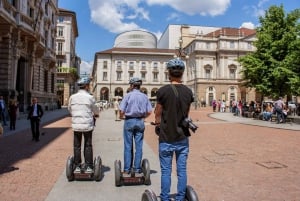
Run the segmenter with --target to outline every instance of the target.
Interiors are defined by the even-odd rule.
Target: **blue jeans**
[[[144,119],[132,118],[133,119],[129,119],[125,120],[124,125],[123,131],[124,145],[124,172],[129,172],[132,167],[134,172],[141,172],[141,163],[143,152],[143,140],[145,127],[144,123]],[[133,139],[135,143],[135,153],[133,157],[133,154]],[[133,158],[134,156],[134,161],[132,165]]]
[[[1,112],[1,118],[3,122],[3,125],[7,125],[6,118],[6,112],[7,111],[3,110]]]
[[[173,154],[175,153],[176,158],[177,174],[178,179],[177,188],[177,192],[175,200],[178,201],[182,201],[185,199],[185,195],[187,183],[187,171],[186,169],[189,150],[189,142],[188,138],[181,141],[172,143],[164,143],[166,142],[159,143],[159,155],[161,170],[161,193],[160,195],[161,201],[169,201],[170,199],[169,193],[170,195],[171,180],[172,164]]]

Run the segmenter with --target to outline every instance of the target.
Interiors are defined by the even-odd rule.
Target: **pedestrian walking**
[[[185,69],[185,66],[182,60],[178,59],[172,59],[167,64],[167,68],[169,75],[169,79],[171,83],[160,88],[157,92],[157,102],[155,112],[155,124],[160,126],[158,133],[159,137],[159,155],[161,171],[161,191],[160,195],[161,201],[169,201],[170,199],[171,176],[172,168],[172,161],[174,153],[176,158],[177,174],[178,179],[177,188],[177,192],[175,200],[185,200],[185,195],[187,184],[187,160],[189,152],[189,140],[190,132],[188,127],[183,126],[183,121],[188,115],[191,104],[193,101],[193,93],[187,86],[183,85],[181,80]]]
[[[3,123],[2,125],[5,126],[7,125],[6,118],[6,106],[5,102],[2,95],[1,97],[0,95],[0,117]]]
[[[120,117],[119,112],[120,108],[119,107],[120,105],[117,97],[116,96],[113,104],[114,106],[115,117],[115,121],[120,121],[119,115]]]
[[[133,77],[135,78],[131,78],[129,83],[131,90],[123,99],[120,104],[120,119],[125,118],[123,129],[124,145],[124,170],[123,172],[124,176],[130,175],[132,169],[134,172],[135,176],[139,176],[142,174],[141,163],[143,152],[143,143],[145,126],[144,123],[144,119],[148,117],[152,112],[152,107],[151,103],[146,95],[139,90],[142,84],[142,80],[139,78]],[[133,157],[133,148],[135,146],[135,152]],[[134,162],[132,162],[134,156]],[[133,145],[134,140],[134,146]]]
[[[93,156],[92,135],[95,125],[94,118],[99,117],[99,109],[96,104],[94,97],[89,93],[90,78],[85,77],[80,79],[77,83],[79,87],[79,91],[77,93],[72,95],[69,99],[68,109],[71,115],[72,119],[72,129],[74,133],[73,145],[74,155],[75,173],[81,173],[81,161],[82,163],[81,154],[82,135],[84,138],[84,150],[83,152],[85,164],[84,168],[86,173],[93,173]]]
[[[9,104],[8,110],[10,121],[10,130],[15,130],[16,125],[17,113],[18,109],[18,105],[16,101],[17,100],[11,100]]]
[[[44,113],[42,107],[38,102],[37,98],[36,97],[32,99],[32,104],[33,105],[29,106],[28,111],[29,111],[27,119],[31,120],[30,121],[32,136],[32,141],[36,141],[37,142],[39,141],[40,133],[40,122],[42,117]]]
[[[278,97],[280,98],[278,100],[274,102],[274,106],[277,116],[277,121],[278,125],[279,123],[283,123],[284,119],[284,116],[283,109],[285,106],[284,101],[283,103],[282,97]]]

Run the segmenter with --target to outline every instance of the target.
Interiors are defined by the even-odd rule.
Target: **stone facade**
[[[76,12],[70,11],[63,9],[59,9],[59,12],[57,22],[56,45],[56,52],[57,80],[56,84],[58,101],[60,105],[64,105],[64,106],[68,105],[68,101],[70,96],[76,92],[76,82],[78,78],[78,75],[80,71],[80,66],[81,60],[76,54],[75,50],[76,46],[76,39],[78,36],[78,29],[77,25]]]
[[[31,102],[31,97],[37,97],[39,102],[43,105],[45,109],[55,109],[57,105],[56,102],[56,93],[55,82],[56,78],[55,57],[55,44],[56,22],[56,18],[58,11],[57,5],[57,0],[42,1],[28,0],[21,1],[17,0],[0,0],[0,89],[0,94],[4,96],[6,102],[10,99],[16,99],[19,103],[19,108],[20,112],[26,112],[26,108]]]
[[[148,48],[114,47],[111,49],[96,53],[94,63],[92,75],[93,77],[93,93],[97,101],[103,99],[111,101],[113,97],[118,96],[123,97],[127,92],[128,86],[128,82],[131,77],[139,77],[143,79],[142,91],[147,94],[150,99],[155,100],[155,93],[159,87],[169,83],[165,65],[167,61],[177,56],[182,58],[186,64],[186,69],[183,78],[183,83],[187,85],[193,92],[195,96],[195,107],[203,105],[210,105],[213,99],[220,99],[228,102],[232,99],[248,102],[252,100],[256,101],[260,101],[261,96],[253,90],[247,89],[242,86],[240,74],[242,67],[237,61],[239,57],[255,50],[253,43],[255,40],[255,30],[240,28],[224,28],[200,27],[205,34],[197,32],[193,33],[187,25],[176,27],[170,26],[159,41],[158,46],[162,47],[167,44],[166,48]],[[174,39],[178,43],[176,48]],[[194,26],[193,31],[198,30]],[[174,36],[180,36],[175,39]]]

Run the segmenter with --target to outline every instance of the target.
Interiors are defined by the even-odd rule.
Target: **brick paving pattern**
[[[212,108],[203,108],[191,112],[192,117],[199,127],[196,133],[190,137],[190,152],[188,164],[188,183],[194,187],[201,201],[300,201],[300,138],[299,131],[295,131],[261,127],[221,121],[209,117]],[[72,153],[72,142],[73,136],[70,127],[70,118],[67,117],[47,125],[42,128],[43,135],[40,142],[31,142],[30,129],[5,137],[0,137],[0,201],[44,201],[56,181],[64,170],[67,157]],[[145,141],[157,155],[157,137],[154,133],[154,126],[148,125],[145,134]],[[149,122],[153,120],[153,115],[145,121]]]

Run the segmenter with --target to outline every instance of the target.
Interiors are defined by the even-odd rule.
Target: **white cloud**
[[[255,29],[255,25],[251,22],[245,22],[243,23],[242,23],[241,27],[251,29]]]
[[[92,73],[93,63],[94,62],[81,61],[80,68],[80,75],[85,74],[90,75]]]
[[[259,3],[258,1],[257,5],[246,6],[245,5],[243,9],[247,12],[245,13],[249,13],[256,18],[260,17],[265,15],[265,7],[264,9],[266,3],[270,0],[259,0]]]
[[[207,1],[195,0],[189,0],[188,3],[183,3],[182,0],[109,0],[111,1],[103,0],[89,0],[89,5],[91,12],[91,21],[109,31],[113,33],[119,33],[130,30],[143,29],[138,25],[137,20],[139,20],[142,24],[143,20],[151,21],[149,11],[145,8],[146,3],[149,6],[156,5],[167,6],[171,7],[177,11],[190,15],[207,15],[214,16],[223,14],[227,9],[230,5],[231,0],[211,0]],[[178,16],[171,14],[168,19],[170,19]]]
[[[166,20],[168,21],[175,20],[175,21],[179,20],[180,16],[178,13],[172,12],[174,13],[172,13],[168,16]]]
[[[227,9],[230,5],[231,0],[211,0],[207,1],[195,0],[189,0],[188,2],[184,2],[184,4],[182,0],[146,0],[146,2],[150,5],[164,5],[169,6],[173,8],[178,11],[182,12],[189,15],[197,15],[197,14],[205,16],[205,15],[209,15],[214,16],[223,14]]]

